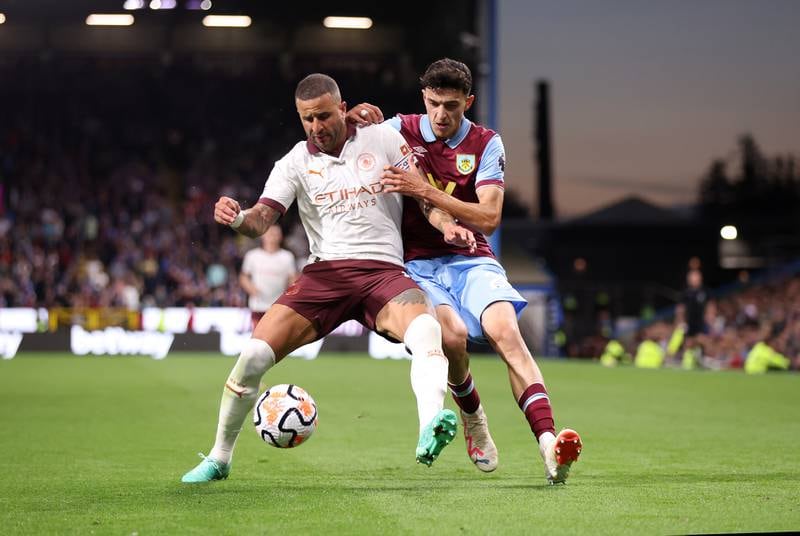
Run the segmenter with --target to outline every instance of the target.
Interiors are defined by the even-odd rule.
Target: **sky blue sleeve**
[[[384,121],[385,124],[388,124],[394,128],[395,130],[400,131],[401,129],[401,120],[399,116],[395,116],[391,118]]]
[[[504,147],[500,135],[495,135],[487,144],[484,150],[475,180],[477,186],[481,181],[491,179],[504,181],[505,155]]]

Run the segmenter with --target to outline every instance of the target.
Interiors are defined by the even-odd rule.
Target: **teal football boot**
[[[444,448],[452,441],[455,436],[457,428],[457,418],[454,412],[448,409],[443,409],[436,415],[428,425],[422,430],[416,450],[416,458],[417,462],[430,466]]]
[[[200,483],[227,479],[231,467],[230,463],[226,464],[209,457],[207,457],[200,453],[202,460],[197,466],[183,476],[181,480],[184,483]]]

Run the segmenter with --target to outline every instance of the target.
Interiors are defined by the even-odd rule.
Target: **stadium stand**
[[[685,311],[683,306],[677,306],[672,321],[660,320],[641,328],[633,338],[604,340],[604,348],[598,354],[603,365],[610,366],[632,362],[637,366],[648,368],[667,366],[681,367],[686,369],[701,368],[714,370],[744,368],[747,373],[761,373],[771,369],[800,369],[800,275],[796,274],[778,277],[723,293],[709,300],[705,307],[702,331],[693,337],[686,336]],[[597,345],[599,337],[595,337],[590,344]]]
[[[135,309],[141,306],[244,306],[245,300],[236,278],[243,253],[253,244],[213,223],[213,203],[220,194],[230,195],[248,204],[257,200],[274,159],[303,137],[295,110],[286,108],[295,84],[294,74],[269,61],[233,66],[225,62],[164,62],[151,59],[130,59],[124,62],[85,57],[67,57],[52,61],[17,56],[1,62],[3,117],[0,127],[0,307],[119,307]],[[344,90],[380,87],[380,100],[388,114],[411,105],[412,94],[378,78],[365,79],[370,73],[350,68],[334,73]],[[284,220],[288,245],[300,259],[307,254],[305,239],[291,212]]]

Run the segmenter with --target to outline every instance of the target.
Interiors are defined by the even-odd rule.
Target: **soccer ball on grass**
[[[281,384],[269,388],[259,397],[254,409],[254,424],[259,435],[267,444],[280,448],[291,448],[300,445],[310,437],[316,428],[318,420],[317,415],[317,407],[313,399],[304,389],[292,384]]]

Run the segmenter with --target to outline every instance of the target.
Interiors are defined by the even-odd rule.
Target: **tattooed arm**
[[[242,210],[238,202],[231,198],[223,196],[219,199],[215,205],[214,217],[216,222],[231,227],[241,234],[253,238],[257,237],[265,233],[268,228],[278,220],[280,213],[272,207],[259,203],[246,210]]]

